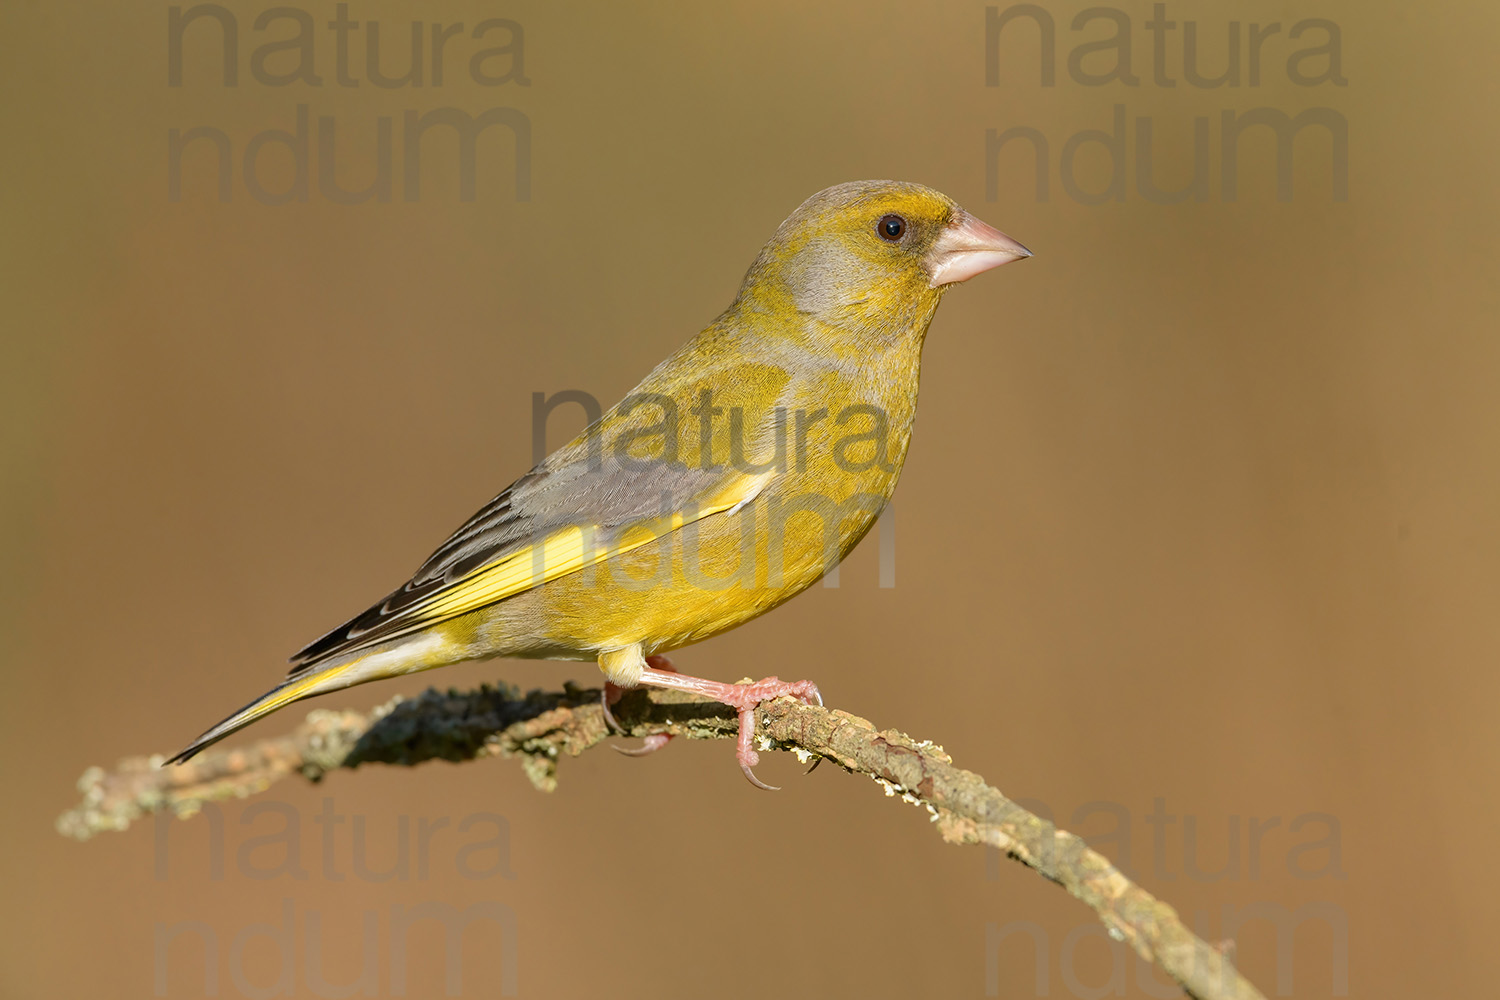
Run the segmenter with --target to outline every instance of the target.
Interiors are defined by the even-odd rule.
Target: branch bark
[[[184,819],[212,800],[253,795],[293,772],[315,782],[332,770],[376,762],[408,766],[432,759],[459,761],[492,756],[518,758],[529,779],[540,790],[554,790],[560,757],[578,755],[611,736],[599,705],[599,691],[567,685],[559,692],[533,691],[523,696],[503,685],[466,692],[429,690],[414,699],[398,698],[370,713],[315,710],[292,733],[237,749],[210,748],[185,765],[163,768],[161,755],[123,759],[113,773],[91,767],[77,783],[84,800],[57,820],[58,832],[82,840],[104,830],[121,830],[145,815],[165,809]],[[1192,996],[1208,1000],[1264,1000],[1264,996],[1237,971],[1225,953],[1190,932],[1173,909],[1133,883],[1080,838],[1021,808],[974,773],[956,767],[941,747],[894,730],[881,730],[858,716],[782,698],[757,710],[762,748],[792,751],[805,760],[821,757],[878,781],[889,795],[926,808],[944,841],[989,845],[1057,883],[1096,912],[1110,934],[1159,966]],[[735,738],[738,723],[731,708],[673,691],[637,688],[616,705],[615,715],[630,736],[661,734],[709,739]]]

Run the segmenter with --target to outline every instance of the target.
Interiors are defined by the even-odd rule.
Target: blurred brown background
[[[263,6],[235,2],[240,79],[224,87],[218,27],[206,18],[187,28],[181,86],[168,86],[168,6],[11,4],[4,10],[3,523],[7,820],[0,986],[6,996],[203,996],[334,994],[330,984],[440,997],[450,963],[436,922],[410,928],[401,986],[397,915],[424,904],[499,904],[515,927],[476,918],[461,935],[462,995],[577,996],[1173,996],[1098,932],[1087,909],[1017,865],[938,842],[925,816],[830,766],[805,779],[779,754],[762,771],[783,793],[750,790],[724,744],[678,744],[644,762],[597,751],[563,764],[557,794],[535,793],[510,762],[363,770],[225,805],[220,827],[204,819],[71,843],[52,829],[84,767],[177,746],[278,679],[287,653],[395,586],[456,524],[531,464],[531,392],[583,388],[608,404],[727,304],[758,247],[804,196],[840,180],[888,176],[932,184],[1038,253],[950,294],[928,338],[921,416],[897,503],[896,587],[879,589],[874,545],[855,552],[837,589],[818,588],[750,626],[679,654],[678,665],[709,677],[813,676],[835,705],[936,741],[1013,796],[1039,801],[1216,937],[1236,936],[1242,968],[1270,995],[1461,995],[1487,991],[1484,956],[1499,930],[1493,829],[1500,474],[1497,397],[1494,10],[1321,0],[1272,5],[1171,2],[1163,86],[1154,81],[1150,4],[1123,4],[1138,85],[1076,81],[1068,54],[1115,31],[1110,20],[1069,27],[1084,4],[1046,3],[1056,23],[1056,84],[1042,86],[1035,25],[1007,25],[987,87],[985,4],[499,5],[444,0],[421,7],[427,25],[509,18],[524,28],[522,83],[478,84],[467,61],[507,35],[450,38],[443,83],[383,88],[366,75],[363,28],[351,36],[350,87],[338,85],[332,4],[309,6],[320,86],[257,82],[251,53],[296,31],[289,18],[255,30]],[[530,200],[516,199],[514,143],[499,126],[479,138],[476,199],[461,201],[451,134],[424,141],[420,197],[403,198],[403,113],[520,110],[532,128]],[[1296,138],[1290,201],[1279,201],[1272,133],[1245,133],[1234,200],[1223,197],[1222,111],[1330,109],[1347,123],[1347,201],[1333,197],[1334,142],[1317,126]],[[301,103],[313,128],[308,200],[268,206],[251,195],[240,158],[257,132],[294,128]],[[1111,127],[1116,104],[1130,121],[1122,200],[1085,206],[1062,185],[1059,160],[1070,135]],[[365,706],[436,684],[596,682],[589,665],[492,662],[346,692],[318,704]],[[371,182],[379,119],[393,120],[393,199],[337,205],[319,190],[318,118],[334,120],[342,187]],[[1167,206],[1140,193],[1136,118],[1152,121],[1156,183],[1186,183],[1194,117],[1207,117],[1208,198]],[[1222,73],[1231,19],[1246,62],[1250,22],[1281,24],[1261,45],[1259,83],[1208,89],[1183,80],[1184,23],[1194,21],[1205,75]],[[222,129],[235,157],[228,202],[219,201],[210,141],[188,147],[178,201],[169,196],[168,130]],[[413,7],[360,1],[347,17],[380,26],[385,74],[404,72]],[[1287,57],[1328,40],[1307,18],[1334,22],[1345,85],[1289,79]],[[1047,201],[1023,143],[1002,150],[987,200],[986,129],[1035,128],[1049,143]],[[1103,190],[1111,165],[1097,142],[1076,150],[1078,185]],[[264,148],[259,183],[278,192],[293,181],[285,148]],[[296,723],[296,708],[240,738],[267,737]],[[572,412],[551,427],[554,445],[579,426]],[[1106,51],[1079,64],[1101,74],[1116,60]],[[292,921],[285,941],[255,930]]]

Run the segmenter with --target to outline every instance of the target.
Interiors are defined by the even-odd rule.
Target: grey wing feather
[[[304,647],[292,657],[292,677],[304,672],[320,662],[423,627],[426,623],[413,613],[425,602],[486,565],[531,545],[555,530],[575,524],[612,529],[678,510],[722,480],[722,470],[692,468],[684,463],[655,460],[621,461],[594,442],[594,455],[589,453],[587,439],[581,438],[563,448],[490,501],[453,534],[422,565],[406,584],[366,611]]]

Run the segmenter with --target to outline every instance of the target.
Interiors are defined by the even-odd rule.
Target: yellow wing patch
[[[414,621],[426,624],[454,618],[653,542],[675,530],[713,514],[734,510],[753,499],[775,472],[770,470],[754,476],[741,477],[731,488],[693,512],[680,512],[647,521],[632,523],[607,544],[599,544],[597,528],[573,526],[559,530],[544,538],[539,546],[529,546],[462,579],[417,608]]]

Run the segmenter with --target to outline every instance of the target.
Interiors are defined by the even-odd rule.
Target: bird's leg
[[[611,707],[623,694],[626,689],[606,679],[602,693],[601,703],[605,720],[609,726],[621,735],[625,735],[624,731],[612,714]],[[664,747],[672,738],[671,734],[651,734],[644,737],[642,745],[638,748],[628,749],[617,746],[612,748],[624,755],[636,757],[647,755]],[[675,667],[666,655],[652,655],[644,659],[648,667],[660,672],[675,673]]]
[[[641,672],[639,683],[693,693],[730,706],[738,712],[739,726],[737,757],[747,779],[755,786],[767,790],[777,790],[775,786],[769,786],[756,777],[752,769],[760,760],[754,745],[755,730],[754,709],[759,703],[787,695],[795,697],[808,704],[823,704],[819,690],[812,681],[784,682],[773,676],[753,683],[725,683],[683,675],[673,671],[663,671],[649,667]]]

